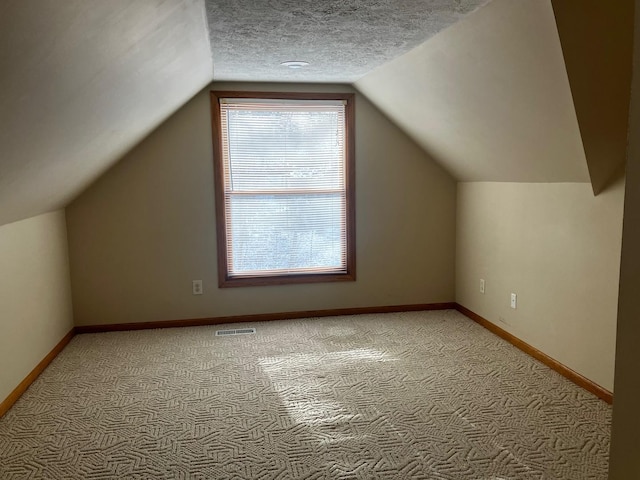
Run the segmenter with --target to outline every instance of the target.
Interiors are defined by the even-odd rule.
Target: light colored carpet
[[[85,479],[475,479],[606,479],[610,426],[610,407],[455,311],[442,311],[326,318],[238,325],[258,327],[255,335],[216,337],[217,326],[78,335],[0,422],[0,478]]]

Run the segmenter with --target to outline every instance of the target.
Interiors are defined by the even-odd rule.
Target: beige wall
[[[638,404],[640,397],[640,222],[640,134],[640,54],[640,1],[636,1],[635,18],[633,78],[630,108],[630,121],[626,177],[627,184],[624,207],[625,211],[624,221],[620,283],[615,383],[615,396],[610,457],[610,480],[626,480],[640,478],[640,411]]]
[[[0,366],[0,401],[4,400],[12,391],[73,327],[65,219],[64,211],[57,211],[0,227]]]
[[[209,95],[208,88],[193,99],[67,208],[75,320],[77,325],[135,322],[302,310],[454,301],[455,181],[361,96],[356,97],[356,156],[357,282],[219,289],[217,285],[216,246]],[[351,91],[349,87],[325,86],[248,85],[243,88]],[[204,296],[191,295],[192,279],[204,280]],[[240,88],[229,84],[216,86],[221,89]]]
[[[562,184],[458,183],[456,301],[607,389],[613,389],[616,318],[624,187],[621,180],[595,198],[589,183]],[[517,293],[517,310],[510,309],[510,292]],[[485,295],[480,293],[480,278],[486,281]]]

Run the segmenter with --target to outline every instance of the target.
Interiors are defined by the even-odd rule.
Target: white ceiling
[[[0,0],[0,225],[62,207],[199,90],[212,81],[213,73],[203,0]]]
[[[490,0],[273,0],[260,2],[253,0],[205,0],[215,69],[215,79],[222,81],[254,81],[351,83],[377,67],[410,50]],[[279,64],[290,59],[310,62],[309,66],[296,71]]]
[[[390,62],[356,82],[355,86],[460,181],[545,182],[589,182],[589,173],[551,2],[539,0],[493,0],[491,3],[404,55]]]
[[[0,0],[0,225],[63,207],[211,80],[353,83],[458,179],[501,181],[588,181],[588,174],[556,25],[549,0],[283,0],[51,0]],[[298,71],[279,66],[286,60],[307,60],[312,65]]]
[[[273,0],[262,2],[247,0],[0,0],[0,225],[63,207],[197,92],[213,80],[213,58],[217,80],[350,82],[430,37],[489,0]],[[279,65],[282,60],[303,59],[313,64],[298,72]]]

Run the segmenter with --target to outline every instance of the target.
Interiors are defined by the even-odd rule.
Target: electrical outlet
[[[517,296],[515,293],[511,293],[510,302],[510,306],[512,309],[516,309],[517,307]]]
[[[192,291],[193,295],[202,295],[203,293],[203,285],[202,280],[193,280],[192,283]]]
[[[483,294],[485,293],[485,281],[484,279],[480,279],[480,293]]]

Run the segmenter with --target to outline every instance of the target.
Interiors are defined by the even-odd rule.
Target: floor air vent
[[[243,335],[244,334],[255,334],[257,329],[253,328],[243,328],[241,329],[233,329],[221,330],[217,330],[215,334],[217,336]]]

